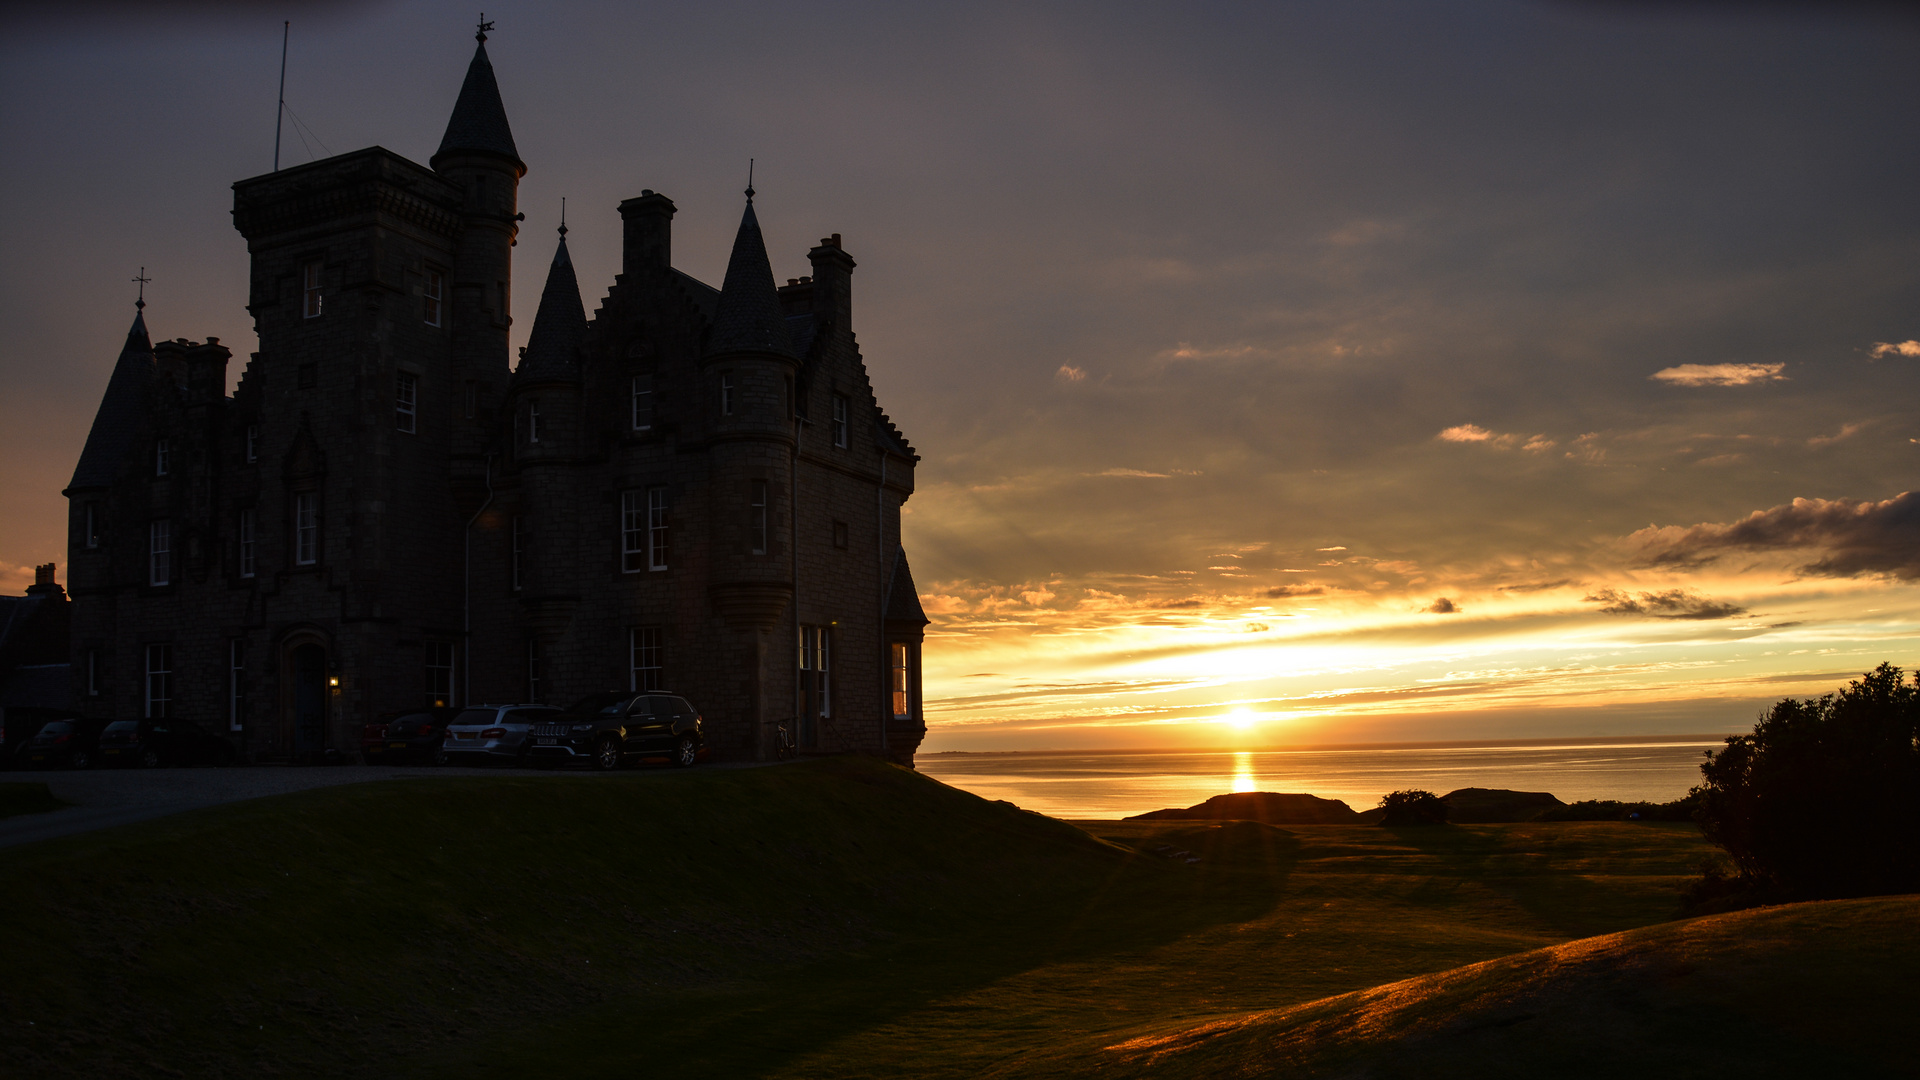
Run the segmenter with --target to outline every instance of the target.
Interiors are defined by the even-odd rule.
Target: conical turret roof
[[[525,351],[515,374],[520,381],[577,378],[579,373],[578,355],[587,333],[587,322],[575,272],[563,233],[552,261]]]
[[[155,361],[143,314],[138,310],[117,361],[70,484],[70,489],[107,487],[126,466],[147,419],[156,372]]]
[[[706,355],[755,352],[766,353],[797,359],[786,326],[760,227],[750,197],[732,251],[715,312]]]
[[[430,163],[436,167],[440,158],[453,153],[485,153],[504,157],[524,171],[524,163],[520,160],[500,96],[496,78],[482,40],[476,49],[439,148]]]

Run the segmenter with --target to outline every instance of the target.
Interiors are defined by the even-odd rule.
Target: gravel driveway
[[[150,819],[197,808],[342,784],[402,780],[429,781],[436,778],[464,776],[554,776],[593,780],[632,773],[604,773],[583,769],[538,770],[514,768],[343,765],[339,766],[255,766],[0,773],[0,782],[46,782],[54,797],[76,805],[58,810],[0,819],[0,847],[43,840]],[[700,764],[699,769],[756,767],[759,763]],[[677,769],[634,770],[670,774]]]

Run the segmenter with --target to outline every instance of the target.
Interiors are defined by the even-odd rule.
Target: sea
[[[1357,811],[1373,807],[1391,790],[1421,789],[1443,794],[1465,786],[1548,792],[1568,803],[1587,799],[1664,802],[1679,798],[1698,782],[1705,753],[1723,745],[1721,736],[1688,736],[1463,744],[1387,745],[1233,751],[1159,750],[958,752],[922,753],[915,758],[920,772],[957,788],[1060,818],[1115,819],[1162,808],[1191,806],[1219,794],[1243,791],[1302,793],[1343,801]]]

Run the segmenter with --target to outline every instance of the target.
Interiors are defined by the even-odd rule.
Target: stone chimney
[[[633,280],[646,271],[664,271],[671,266],[670,222],[676,211],[675,205],[667,196],[645,189],[640,197],[623,201],[618,207],[624,222],[622,274]]]
[[[812,308],[837,333],[845,334],[851,330],[851,274],[857,263],[842,249],[840,234],[834,233],[807,254],[813,268]]]
[[[56,563],[35,565],[35,583],[26,590],[26,595],[64,595],[64,589],[55,581]]]

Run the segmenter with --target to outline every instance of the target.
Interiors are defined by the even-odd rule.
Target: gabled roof
[[[769,353],[798,360],[789,335],[760,227],[752,203],[749,199],[735,241],[716,309],[706,351],[709,356],[733,353]]]
[[[137,313],[112,373],[68,490],[108,487],[127,465],[148,415],[156,370],[152,348],[142,312]]]
[[[523,382],[550,379],[576,379],[579,374],[578,353],[587,335],[587,322],[575,273],[563,233],[551,265],[525,351],[516,370],[516,379]]]
[[[454,153],[485,153],[503,157],[512,162],[524,173],[526,167],[519,157],[500,96],[496,79],[482,40],[476,49],[439,148],[429,163],[437,168],[440,157]]]
[[[896,555],[889,584],[885,612],[885,621],[889,623],[901,622],[924,626],[930,622],[919,601],[904,548],[896,548]]]

